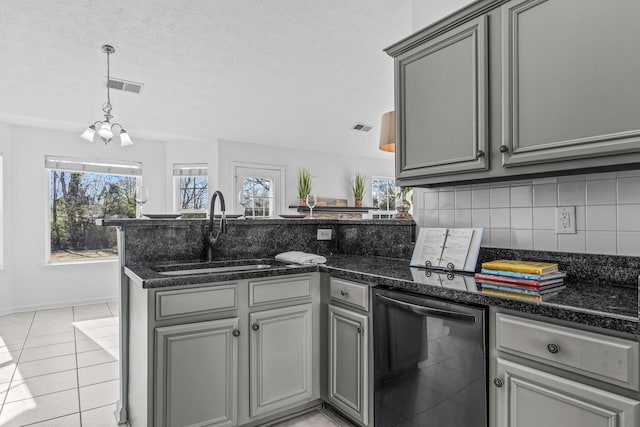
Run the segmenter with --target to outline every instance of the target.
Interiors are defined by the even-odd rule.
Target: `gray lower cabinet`
[[[127,422],[133,427],[240,426],[255,427],[321,404],[320,357],[320,273],[306,273],[231,281],[146,289],[134,279],[128,281],[128,348],[122,358],[127,374],[124,380],[128,393],[126,409]]]
[[[496,427],[637,427],[640,423],[640,402],[609,392],[507,360],[498,359],[496,375],[503,381],[495,394]]]
[[[266,413],[273,412],[297,402],[303,402],[312,397],[313,355],[312,312],[312,303],[250,313],[250,416],[256,417]]]
[[[594,331],[588,331],[509,313],[492,312],[490,338],[491,372],[490,393],[490,425],[498,427],[637,427],[640,423],[640,385],[638,381],[640,365],[639,344],[634,337],[616,337]]]
[[[155,417],[157,426],[232,426],[237,424],[238,340],[238,318],[217,320],[156,328],[156,388]]]
[[[368,393],[369,386],[368,381],[368,339],[367,316],[356,312],[329,304],[329,323],[328,402],[362,424],[367,426],[369,413],[368,402],[369,398]]]

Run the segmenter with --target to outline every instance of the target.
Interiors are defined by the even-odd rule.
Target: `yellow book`
[[[532,295],[513,292],[491,289],[487,288],[483,288],[481,292],[483,294],[494,296],[505,297],[524,300],[529,301],[541,302],[554,297],[558,293],[554,293],[551,295]]]
[[[497,260],[493,261],[482,263],[482,268],[486,269],[507,271],[531,274],[543,275],[559,271],[558,270],[558,263],[539,262],[516,260]]]

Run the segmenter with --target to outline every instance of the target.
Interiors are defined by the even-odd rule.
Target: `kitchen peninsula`
[[[256,425],[328,402],[358,425],[372,425],[373,363],[365,363],[360,374],[361,404],[343,408],[327,383],[332,358],[327,356],[329,337],[327,301],[355,297],[343,307],[361,307],[352,313],[361,315],[360,337],[370,336],[369,287],[385,287],[490,309],[492,319],[503,313],[532,318],[565,327],[631,343],[627,362],[632,363],[629,386],[618,378],[612,387],[601,379],[596,385],[631,399],[640,400],[637,383],[637,337],[640,332],[638,317],[638,276],[640,262],[637,258],[561,253],[552,254],[569,274],[568,287],[553,301],[538,303],[482,295],[471,287],[464,289],[443,279],[437,287],[422,280],[427,271],[409,267],[415,225],[412,221],[382,220],[229,220],[228,231],[214,249],[214,263],[192,264],[203,259],[205,220],[105,220],[102,224],[119,226],[123,286],[121,322],[123,330],[123,375],[123,402],[127,402],[120,415],[128,418],[132,425],[177,425],[198,419],[217,420],[213,425]],[[181,363],[179,359],[193,353],[180,346],[195,337],[203,337],[204,349],[216,349],[219,371],[198,369],[202,376],[238,372],[230,377],[224,376],[214,383],[205,384],[214,395],[194,394],[194,379],[184,382],[190,366]],[[327,264],[306,266],[274,263],[273,255],[291,249],[326,255]],[[179,269],[244,264],[270,266],[259,269],[218,273],[179,275]],[[533,259],[550,255],[537,252],[482,248],[479,261],[509,256]],[[291,383],[284,383],[258,367],[269,367],[273,373],[286,368],[277,361],[282,355],[274,350],[287,347],[286,366],[296,366]],[[317,240],[317,229],[332,229],[332,240]],[[281,335],[284,327],[290,339],[275,346],[266,343]],[[373,359],[370,340],[361,343],[364,354]],[[173,386],[190,387],[169,392]],[[489,357],[496,357],[496,351],[489,349]],[[495,340],[490,324],[489,340]],[[193,401],[199,403],[185,413]]]

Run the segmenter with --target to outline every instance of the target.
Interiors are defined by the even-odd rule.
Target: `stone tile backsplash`
[[[640,169],[632,171],[579,175],[440,188],[414,190],[414,215],[419,226],[442,227],[484,227],[482,246],[487,247],[549,251],[640,256]],[[576,234],[555,234],[555,208],[559,206],[576,206]]]

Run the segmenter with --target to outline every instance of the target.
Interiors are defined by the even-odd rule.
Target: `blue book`
[[[499,270],[483,269],[485,268],[481,269],[481,273],[501,276],[519,278],[533,280],[542,281],[549,280],[566,277],[566,272],[559,272],[545,275],[541,276],[541,275],[522,273]]]
[[[566,286],[563,285],[559,286],[555,286],[551,289],[540,291],[518,288],[508,287],[485,283],[479,282],[479,283],[482,288],[486,288],[493,289],[501,291],[511,292],[537,296],[544,295],[550,293],[556,293],[565,288]]]

